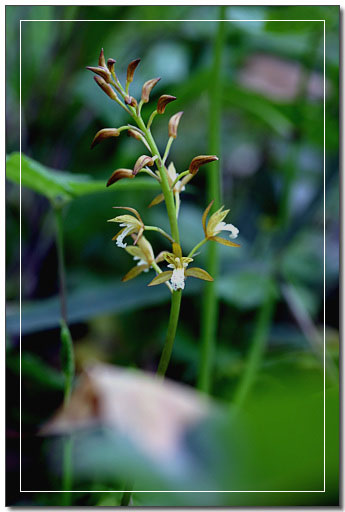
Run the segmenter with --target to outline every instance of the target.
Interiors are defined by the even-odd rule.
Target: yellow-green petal
[[[130,269],[127,273],[122,279],[123,282],[125,282],[134,278],[141,274],[143,271],[149,268],[149,265],[143,265],[145,264],[141,265],[138,265]]]
[[[209,239],[212,240],[223,245],[227,246],[236,247],[240,247],[240,244],[238,244],[229,240],[227,240],[223,238],[216,236],[212,237]]]
[[[200,268],[194,267],[192,267],[185,270],[185,275],[189,277],[194,277],[203,280],[208,281],[212,281],[214,280],[210,274],[204,270]]]
[[[157,275],[148,285],[149,286],[153,286],[161,284],[169,280],[172,276],[173,271],[166,271]]]

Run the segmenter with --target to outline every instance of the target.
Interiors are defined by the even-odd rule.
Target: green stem
[[[208,241],[206,237],[205,239],[204,239],[200,242],[192,249],[188,255],[188,257],[192,257],[199,248],[201,247]]]
[[[171,232],[173,238],[175,242],[179,243],[179,233],[177,220],[176,215],[176,211],[173,192],[170,188],[165,167],[162,161],[159,151],[151,133],[147,128],[141,117],[140,117],[133,113],[133,117],[136,121],[139,127],[144,133],[147,141],[149,145],[153,156],[157,156],[156,164],[161,178],[161,184],[162,190],[165,200],[167,212],[170,224]]]
[[[58,262],[59,288],[61,316],[61,321],[62,365],[65,378],[64,391],[64,407],[69,403],[74,375],[74,356],[73,343],[67,323],[66,285],[66,277],[64,257],[64,239],[63,230],[62,207],[55,205],[53,208],[56,224],[56,241]],[[72,474],[72,456],[73,444],[71,436],[67,436],[63,442],[62,490],[65,491],[62,498],[63,506],[69,506],[71,502]]]
[[[149,226],[145,225],[145,231],[154,231],[158,232],[164,236],[166,238],[172,243],[174,242],[174,239],[167,233],[162,229],[158,227],[154,226]]]
[[[59,286],[60,305],[61,317],[67,325],[67,316],[66,293],[66,279],[65,274],[64,251],[63,222],[62,215],[62,208],[58,206],[53,207],[55,217],[56,227],[56,240],[57,254],[58,264]]]
[[[256,375],[260,366],[266,346],[269,332],[273,316],[276,299],[275,293],[271,292],[263,303],[258,312],[254,333],[250,348],[246,366],[243,376],[235,393],[234,400],[233,402],[237,405],[242,405],[246,398],[255,380]]]
[[[207,268],[215,281],[206,284],[203,299],[201,327],[201,344],[200,363],[198,379],[198,388],[206,393],[210,393],[211,389],[211,377],[213,365],[216,341],[216,337],[218,313],[218,301],[216,293],[215,282],[219,273],[218,244],[209,244],[207,252]],[[209,153],[219,155],[221,148],[221,118],[222,98],[221,65],[223,50],[225,39],[225,22],[219,21],[214,48],[212,78],[209,91],[210,112],[209,117]],[[221,189],[219,163],[214,162],[208,166],[206,175],[207,179],[207,203],[214,199],[214,208],[219,209],[221,201]],[[220,6],[220,14],[219,19],[224,20],[226,6]]]
[[[164,377],[168,367],[170,360],[178,322],[179,316],[180,307],[182,295],[182,290],[172,292],[171,307],[168,328],[165,342],[159,363],[157,371],[157,375]]]
[[[174,137],[169,137],[168,143],[167,143],[165,151],[163,157],[163,163],[164,165],[169,154],[171,146],[174,140]],[[171,188],[173,188],[172,186]]]

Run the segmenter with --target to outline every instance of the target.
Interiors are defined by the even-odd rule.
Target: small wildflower
[[[112,137],[117,137],[120,135],[120,131],[118,129],[114,128],[106,128],[99,130],[96,134],[91,145],[91,149],[101,142],[104,139]]]
[[[230,232],[229,237],[234,239],[238,237],[239,231],[233,224],[226,224],[224,220],[230,210],[223,210],[224,206],[211,215],[207,224],[206,223],[207,216],[212,206],[214,201],[212,201],[205,210],[203,214],[202,220],[205,236],[208,240],[212,240],[224,245],[237,247],[241,246],[239,244],[235,243],[217,236],[217,235],[223,231],[227,231]]]
[[[148,272],[151,267],[153,262],[157,263],[163,261],[164,257],[164,253],[160,253],[155,259],[152,247],[149,241],[142,235],[138,242],[136,246],[131,246],[125,247],[126,252],[127,252],[132,256],[134,261],[137,261],[137,265],[129,270],[126,275],[122,279],[122,281],[125,282],[136,277],[143,272]],[[134,241],[135,239],[134,235],[131,235]]]
[[[177,131],[179,123],[180,120],[184,112],[182,110],[171,117],[168,124],[168,129],[169,137],[173,137],[175,139],[177,136]]]
[[[133,173],[135,175],[142,169],[146,167],[144,166],[151,166],[154,164],[155,158],[155,157],[148,156],[146,155],[141,155],[137,160],[134,166]]]
[[[99,86],[112,100],[116,100],[117,99],[117,95],[113,89],[108,82],[101,77],[99,76],[94,76],[94,79]]]
[[[124,238],[132,234],[136,234],[134,245],[138,242],[145,228],[144,224],[138,212],[134,208],[126,207],[114,207],[112,208],[124,209],[134,213],[135,216],[126,214],[118,216],[112,219],[108,220],[108,222],[114,222],[119,223],[119,226],[123,228],[113,237],[113,240],[116,240],[116,245],[121,248],[126,248],[128,244],[123,242]]]
[[[164,114],[167,104],[177,99],[175,96],[167,95],[162,95],[158,100],[157,106],[157,110],[158,114]]]
[[[133,174],[133,170],[124,168],[120,168],[120,169],[115,170],[110,177],[108,181],[106,186],[108,187],[121,179],[126,178],[132,179],[136,176]]]
[[[217,161],[218,157],[214,155],[201,155],[192,159],[192,160],[189,167],[189,172],[193,175],[195,175],[198,171],[200,166],[209,163],[213,161]]]
[[[193,262],[193,258],[187,257],[183,257],[180,245],[174,242],[173,247],[173,253],[165,252],[164,258],[168,263],[168,267],[174,270],[160,273],[150,282],[148,286],[152,286],[160,284],[170,280],[171,286],[174,291],[185,289],[185,281],[187,277],[196,277],[196,278],[208,281],[213,281],[213,278],[204,270],[196,267],[188,268],[189,263]]]
[[[132,61],[131,61],[127,69],[127,83],[131,83],[133,80],[134,72],[141,60],[142,59],[136,59]]]
[[[168,181],[170,186],[171,187],[173,183],[174,183],[177,177],[177,173],[173,162],[171,162],[168,167],[167,170]],[[179,194],[183,191],[185,190],[184,180],[180,180],[175,183],[173,190],[174,194]],[[164,194],[161,193],[156,196],[151,202],[148,207],[150,208],[164,201]]]
[[[150,94],[152,90],[155,86],[160,80],[160,78],[154,78],[156,79],[147,80],[149,81],[145,82],[142,88],[141,100],[143,103],[147,103],[149,102]]]

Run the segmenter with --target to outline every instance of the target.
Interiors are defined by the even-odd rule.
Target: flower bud
[[[142,140],[142,135],[137,131],[132,129],[128,129],[127,131],[127,135],[132,137],[137,140],[140,141]]]
[[[136,59],[132,61],[131,61],[127,69],[127,83],[131,83],[133,80],[133,78],[135,70],[139,63],[141,59]]]
[[[145,155],[143,155],[139,157],[136,162],[133,170],[133,174],[135,175],[142,169],[147,165],[152,166],[154,163],[154,161],[152,157]]]
[[[165,109],[167,104],[177,99],[176,98],[176,97],[169,95],[163,95],[158,99],[157,108],[157,112],[160,114],[164,114]]]
[[[201,166],[210,162],[218,160],[218,157],[214,155],[201,155],[194,158],[193,159],[190,164],[189,168],[189,172],[193,175],[195,175],[198,171],[200,166]]]
[[[137,103],[136,99],[131,96],[128,96],[128,94],[125,98],[125,103],[128,105],[135,107],[137,106]]]
[[[98,76],[94,76],[94,79],[96,82],[100,87],[111,99],[116,100],[117,96],[115,92],[109,84],[102,78]]]
[[[118,129],[114,128],[106,128],[98,131],[95,136],[93,140],[91,145],[91,149],[98,144],[104,139],[112,137],[117,137],[120,135],[120,131]]]
[[[96,67],[88,66],[85,68],[95,73],[100,76],[108,83],[110,82],[111,76],[110,71],[106,68],[100,67]]]
[[[114,73],[114,69],[116,61],[115,59],[109,58],[107,61],[107,67],[110,72],[110,73]]]
[[[104,54],[104,51],[102,47],[99,57],[99,62],[98,60],[99,66],[104,67],[106,66]]]
[[[123,168],[121,168],[114,171],[108,181],[106,186],[108,187],[121,179],[125,178],[129,178],[131,179],[135,177],[132,170]]]
[[[155,85],[160,81],[160,78],[154,78],[156,79],[152,79],[144,83],[142,90],[141,99],[143,103],[148,103],[149,101],[150,94]]]
[[[168,128],[169,133],[169,137],[173,137],[175,139],[177,136],[177,130],[181,116],[183,115],[183,111],[181,111],[172,116],[169,121]]]

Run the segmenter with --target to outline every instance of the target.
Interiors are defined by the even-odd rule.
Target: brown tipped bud
[[[180,119],[183,114],[183,111],[181,111],[172,116],[169,121],[168,127],[169,137],[173,137],[175,139],[177,136],[177,131]]]
[[[190,164],[189,168],[189,172],[193,175],[195,175],[198,171],[200,166],[211,162],[214,161],[218,160],[218,157],[214,155],[201,155],[194,158],[193,159]]]
[[[114,73],[114,70],[116,61],[115,59],[109,58],[107,61],[107,67],[110,72],[110,73]]]
[[[133,174],[135,175],[142,169],[146,166],[146,165],[151,166],[153,165],[154,161],[152,157],[145,155],[143,155],[139,157],[136,162],[133,170]]]
[[[162,78],[154,78],[156,79],[152,79],[144,83],[142,90],[141,99],[143,103],[148,103],[149,101],[150,94],[152,90],[155,86],[160,80]]]
[[[123,168],[122,168],[115,170],[109,179],[106,186],[108,187],[114,183],[120,180],[120,179],[127,178],[133,179],[135,176],[132,170]]]
[[[104,67],[106,66],[104,54],[104,51],[102,47],[99,57],[99,62],[98,60],[99,66]]]
[[[104,139],[106,139],[112,137],[117,137],[120,135],[120,131],[118,129],[114,128],[105,128],[97,132],[93,140],[91,145],[91,149],[98,144]]]
[[[108,84],[111,78],[111,75],[108,69],[107,68],[99,67],[94,67],[88,66],[85,68],[95,73],[100,76],[101,76]]]
[[[125,99],[125,103],[128,105],[135,107],[137,106],[137,102],[136,99],[130,96],[126,96]]]
[[[109,84],[99,76],[94,76],[94,79],[96,82],[100,87],[111,99],[116,100],[117,96],[115,92]]]
[[[139,63],[141,59],[135,59],[128,65],[127,72],[127,82],[130,83],[133,81],[133,78],[135,70]]]
[[[137,140],[141,141],[142,139],[142,138],[141,134],[137,131],[136,130],[128,129],[127,134],[127,135],[132,137],[136,139]]]
[[[176,98],[176,97],[169,95],[163,95],[158,99],[157,108],[157,112],[160,114],[164,114],[165,109],[167,104],[177,99]]]

